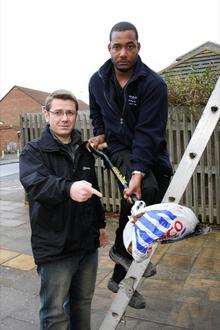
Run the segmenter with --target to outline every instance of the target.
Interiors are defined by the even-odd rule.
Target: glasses
[[[59,109],[61,110],[53,110],[55,111],[49,110],[49,112],[51,112],[53,114],[57,117],[63,117],[65,115],[69,118],[71,118],[75,116],[76,116],[77,112],[76,111],[66,110],[66,111]]]

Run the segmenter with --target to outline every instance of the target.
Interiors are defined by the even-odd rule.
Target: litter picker
[[[118,182],[118,184],[123,188],[121,189],[126,189],[128,186],[128,184],[125,178],[120,172],[117,167],[114,166],[110,160],[106,153],[105,153],[100,150],[94,148],[89,145],[88,147],[91,152],[102,159],[106,168],[110,169],[111,171],[114,175]]]

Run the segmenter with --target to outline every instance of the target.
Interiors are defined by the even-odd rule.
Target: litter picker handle
[[[122,186],[123,190],[127,188],[128,188],[128,183],[125,178],[122,174],[118,169],[118,168],[114,166],[107,155],[103,152],[97,149],[96,149],[89,145],[88,147],[91,152],[95,155],[102,159],[106,168],[109,168],[114,175],[121,186]],[[133,195],[131,196],[132,202],[135,202],[137,199],[135,195]]]

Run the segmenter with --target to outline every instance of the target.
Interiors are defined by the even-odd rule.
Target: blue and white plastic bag
[[[133,257],[138,263],[146,259],[147,255],[151,248],[152,244],[156,241],[161,241],[166,240],[173,241],[178,240],[194,232],[199,221],[191,209],[175,203],[163,203],[152,205],[151,206],[138,208],[134,205],[131,212],[132,216],[129,217],[129,220],[123,232],[123,238],[124,244],[128,252],[132,254]]]

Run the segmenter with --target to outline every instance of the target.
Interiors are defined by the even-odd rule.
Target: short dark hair
[[[132,23],[128,22],[120,22],[116,24],[112,27],[109,37],[111,42],[112,38],[112,33],[116,31],[118,32],[132,30],[130,31],[134,31],[136,39],[137,41],[138,39],[138,33],[136,28]]]
[[[60,89],[55,91],[48,96],[45,101],[45,105],[44,108],[48,111],[50,110],[53,99],[56,99],[69,100],[73,101],[76,107],[76,112],[78,109],[78,103],[77,99],[73,94],[73,93],[69,91],[64,89]]]

